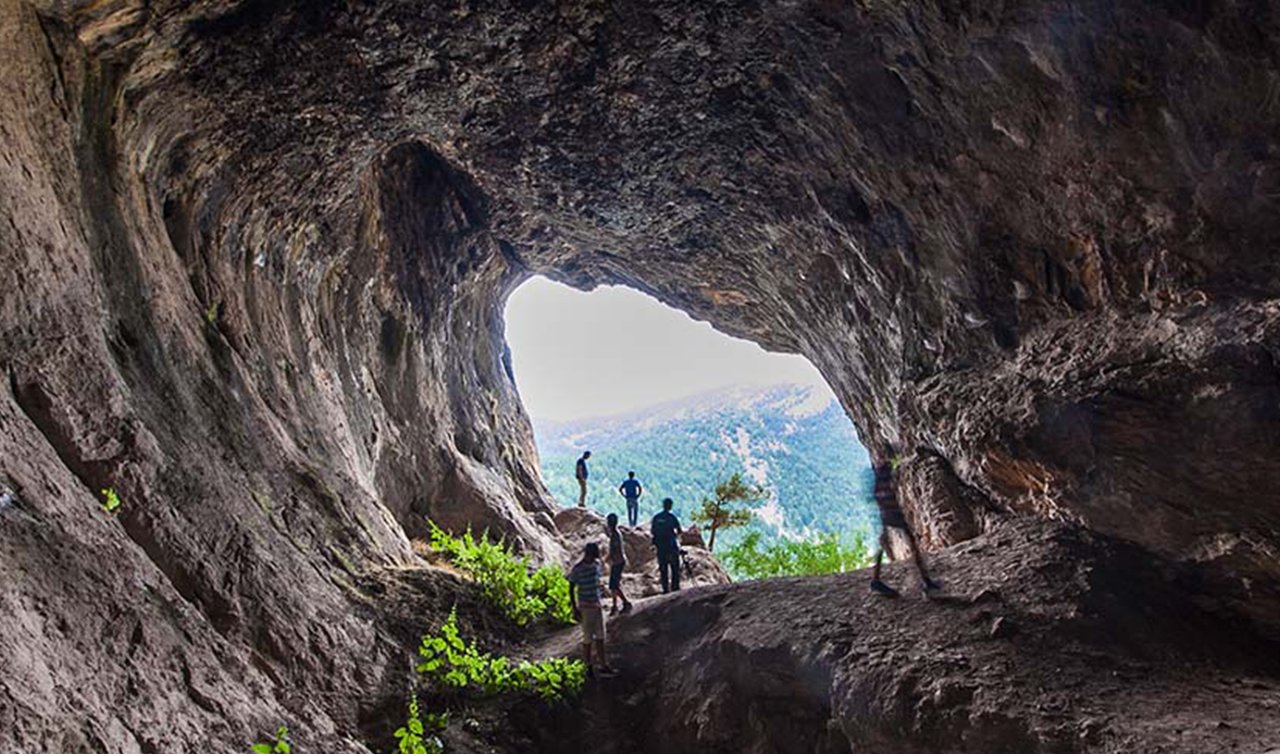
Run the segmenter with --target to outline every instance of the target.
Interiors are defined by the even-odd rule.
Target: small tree
[[[728,479],[718,483],[714,491],[715,499],[703,498],[700,509],[694,512],[692,517],[695,522],[709,530],[708,551],[714,551],[717,530],[747,525],[753,518],[753,513],[748,509],[736,506],[756,502],[768,498],[768,492],[762,486],[749,484],[744,480],[741,472],[734,472]]]

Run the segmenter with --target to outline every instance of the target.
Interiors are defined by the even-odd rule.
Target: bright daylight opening
[[[510,295],[504,317],[517,385],[534,427],[544,481],[562,507],[578,505],[580,492],[574,465],[584,451],[590,451],[586,506],[602,513],[616,513],[626,526],[626,501],[618,488],[632,470],[643,487],[637,521],[646,523],[667,496],[674,500],[676,514],[685,524],[695,522],[706,498],[714,500],[717,485],[738,472],[749,485],[759,485],[764,494],[729,506],[750,511],[749,523],[719,527],[714,551],[736,577],[842,570],[860,565],[875,517],[869,459],[848,417],[815,367],[802,356],[768,353],[754,343],[730,337],[642,293],[625,287],[603,287],[588,293],[539,277],[528,281]],[[826,563],[761,565],[763,560],[780,558],[787,550],[792,561],[826,558]],[[814,544],[812,552],[794,552]]]

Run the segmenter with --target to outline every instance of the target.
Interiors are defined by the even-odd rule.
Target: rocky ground
[[[452,752],[664,752],[837,753],[863,751],[916,752],[1147,752],[1184,753],[1235,752],[1264,754],[1280,747],[1280,646],[1258,635],[1243,618],[1233,616],[1192,570],[1075,526],[1022,519],[937,555],[931,563],[946,588],[926,598],[910,563],[888,564],[885,578],[902,590],[900,598],[882,598],[867,590],[868,572],[690,587],[677,594],[639,599],[634,613],[609,620],[610,651],[618,676],[590,681],[580,699],[554,707],[528,699],[479,699],[420,688],[427,709],[450,709],[453,721],[443,737]],[[464,632],[490,651],[533,659],[578,654],[578,629],[517,629],[486,604],[466,582],[444,569],[425,566],[377,571],[357,581],[393,641],[403,646],[402,670],[389,675],[382,696],[363,703],[359,713],[361,740],[375,752],[390,746],[392,730],[402,722],[415,644],[456,605]]]
[[[1193,574],[1129,546],[1065,525],[1021,521],[938,555],[935,569],[947,588],[931,600],[919,590],[909,563],[891,565],[887,577],[904,591],[899,599],[884,599],[867,591],[867,572],[704,587],[642,601],[634,614],[610,622],[610,648],[620,676],[590,684],[578,708],[512,717],[538,751],[557,752],[792,752],[1259,752],[1280,748],[1280,651],[1225,614],[1202,609],[1214,596],[1197,592]],[[577,632],[566,629],[531,650],[539,655],[574,653]]]

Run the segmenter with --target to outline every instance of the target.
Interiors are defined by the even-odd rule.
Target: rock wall
[[[421,145],[389,149],[343,186],[340,211],[288,215],[163,139],[191,142],[169,122],[153,122],[129,105],[134,76],[156,75],[146,55],[123,63],[113,48],[92,55],[60,20],[7,0],[1,4],[5,54],[2,180],[0,361],[5,374],[0,422],[0,482],[15,502],[0,512],[4,651],[0,652],[0,751],[79,751],[240,750],[290,720],[301,742],[329,751],[364,750],[352,737],[366,697],[404,683],[400,641],[388,635],[351,581],[365,571],[412,563],[408,537],[424,530],[423,516],[509,533],[541,559],[562,555],[537,473],[534,450],[504,358],[498,295],[521,274],[483,227],[484,209],[470,184]],[[101,491],[110,488],[123,503],[117,516],[100,510]],[[185,193],[168,158],[187,164],[181,178],[202,190]]]
[[[908,470],[909,510],[934,547],[971,537],[1009,513],[1070,519],[1172,556],[1217,565],[1232,600],[1275,605],[1280,483],[1277,277],[1280,23],[1267,4],[1096,2],[501,3],[313,0],[1,0],[0,361],[4,366],[0,482],[17,494],[3,521],[3,710],[11,748],[58,748],[69,729],[100,750],[145,751],[190,741],[197,727],[237,746],[289,710],[343,746],[354,695],[380,683],[395,650],[347,587],[350,572],[406,564],[423,515],[505,531],[544,558],[562,553],[502,344],[501,302],[525,276],[542,273],[580,286],[628,283],[738,336],[810,357],[833,385],[870,446],[885,438],[921,452]],[[214,700],[177,730],[160,730],[163,695]],[[125,501],[118,517],[99,512],[96,495],[109,486]],[[47,669],[36,658],[92,658]]]

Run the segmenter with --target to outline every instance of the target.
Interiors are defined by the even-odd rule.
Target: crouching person
[[[582,558],[569,572],[570,598],[574,617],[580,624],[583,634],[583,657],[588,666],[588,674],[593,677],[596,672],[602,674],[613,674],[613,669],[608,665],[605,646],[605,620],[601,599],[601,582],[600,549],[597,543],[587,543]]]

